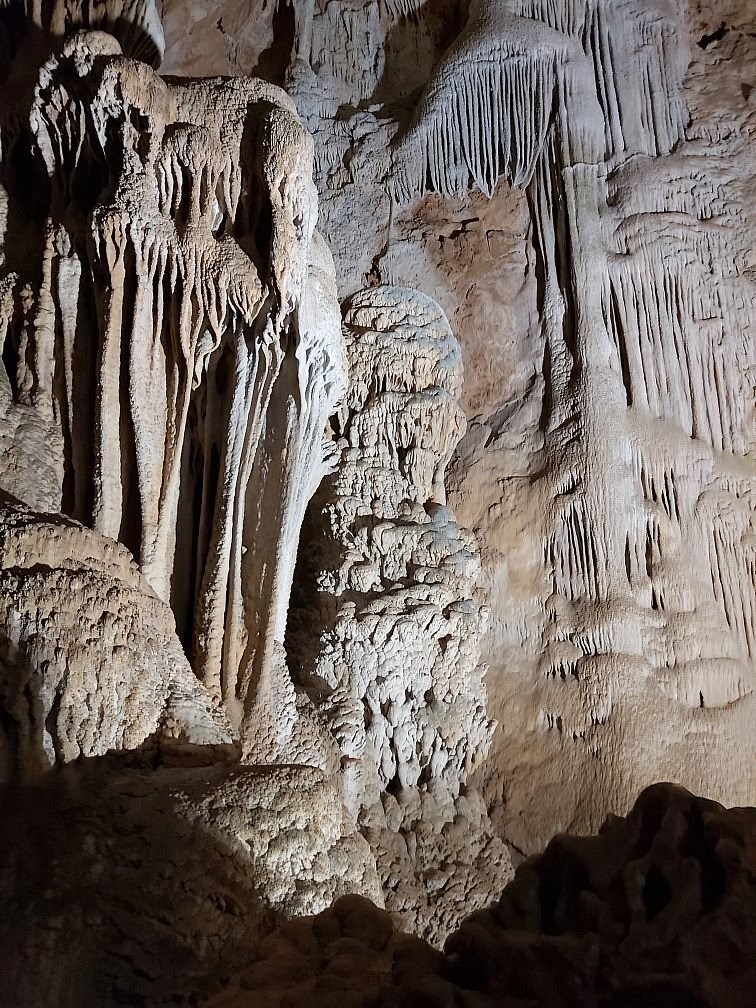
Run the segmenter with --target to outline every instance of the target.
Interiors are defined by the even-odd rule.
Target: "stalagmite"
[[[337,305],[329,253],[314,231],[316,206],[310,175],[311,145],[285,95],[262,81],[164,82],[143,65],[123,58],[113,38],[100,34],[77,35],[41,67],[27,122],[8,128],[9,145],[28,152],[36,182],[50,199],[36,214],[42,243],[39,287],[22,288],[33,262],[15,249],[12,222],[24,200],[24,183],[7,164],[6,260],[13,270],[4,323],[12,363],[13,413],[38,416],[37,424],[54,431],[52,464],[61,496],[45,501],[128,546],[159,597],[172,604],[195,670],[214,696],[222,700],[238,731],[254,701],[256,684],[283,638],[296,541],[307,501],[327,468],[323,433],[328,415],[342,396],[345,383]],[[27,499],[18,477],[6,481],[7,489]]]
[[[332,424],[342,450],[338,468],[319,491],[314,504],[320,518],[307,530],[305,542],[319,534],[324,540],[318,567],[307,574],[317,587],[316,598],[300,598],[294,612],[290,646],[299,679],[325,715],[341,750],[345,797],[374,848],[389,905],[414,929],[439,942],[456,922],[461,900],[468,909],[510,871],[509,858],[491,831],[483,802],[467,783],[475,767],[485,758],[493,726],[488,719],[479,645],[486,613],[478,598],[479,556],[474,537],[458,525],[445,500],[444,472],[449,458],[465,427],[457,400],[462,382],[460,351],[442,311],[429,297],[408,289],[378,287],[355,293],[346,306],[343,323],[350,377],[348,396]]]

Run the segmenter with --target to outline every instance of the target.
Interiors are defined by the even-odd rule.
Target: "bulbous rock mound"
[[[337,792],[319,770],[307,767],[163,767],[148,771],[121,769],[111,760],[90,760],[26,787],[0,786],[2,804],[0,894],[4,912],[0,927],[0,966],[4,1003],[49,1008],[102,1008],[119,1005],[189,1005],[219,989],[225,978],[245,962],[250,946],[283,919],[320,910],[345,893],[362,892],[379,902],[383,901],[369,848],[347,820]]]
[[[396,931],[388,915],[358,897],[346,897],[318,917],[289,923],[263,941],[247,970],[221,995],[211,1001],[212,1008],[278,1008],[298,1004],[319,1008],[338,1004],[348,1008],[495,1008],[662,1008],[716,1008],[752,1004],[756,980],[756,961],[751,953],[756,939],[756,809],[728,809],[672,785],[660,784],[643,791],[627,818],[610,817],[596,837],[557,836],[543,853],[523,863],[497,903],[470,916],[447,942],[443,955],[418,939]]]
[[[175,741],[205,747],[206,763],[231,748],[232,736],[226,717],[193,673],[176,637],[173,613],[157,597],[124,547],[62,516],[40,515],[6,501],[0,504],[0,701],[4,715],[0,724],[0,780],[34,778],[54,766],[115,751],[134,750],[149,744],[169,746]]]

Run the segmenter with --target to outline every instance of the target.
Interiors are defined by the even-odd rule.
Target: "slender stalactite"
[[[753,472],[745,379],[753,353],[754,297],[738,266],[721,159],[684,142],[687,113],[680,86],[687,59],[676,6],[649,8],[630,2],[471,4],[467,27],[440,62],[419,103],[413,121],[395,144],[394,192],[404,201],[429,189],[450,195],[476,187],[490,197],[500,174],[527,189],[538,261],[540,320],[548,366],[541,470],[535,486],[543,559],[545,625],[536,672],[540,728],[554,737],[554,759],[585,768],[587,799],[562,791],[564,825],[576,814],[581,825],[597,825],[590,809],[604,806],[596,794],[630,800],[636,777],[625,770],[645,736],[655,773],[699,786],[715,781],[736,802],[752,795],[753,744],[734,757],[744,770],[723,780],[729,742],[716,725],[726,718],[736,731],[749,720],[754,694]],[[685,735],[706,735],[712,751],[687,760],[656,723],[665,718]],[[529,777],[520,799],[510,791],[505,830],[524,844],[519,810],[538,803]],[[705,575],[691,565],[690,556],[705,558]]]

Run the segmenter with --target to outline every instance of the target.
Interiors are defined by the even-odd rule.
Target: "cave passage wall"
[[[469,423],[448,467],[448,503],[481,544],[483,590],[491,612],[482,643],[490,717],[497,721],[490,752],[473,773],[499,833],[523,850],[534,850],[559,829],[595,829],[609,807],[619,812],[652,779],[671,779],[733,804],[754,801],[754,510],[754,432],[753,137],[754,22],[748,4],[593,2],[310,3],[270,12],[225,1],[179,30],[170,0],[166,5],[167,65],[180,71],[260,69],[280,74],[313,136],[322,229],[333,251],[341,297],[378,283],[415,287],[439,301],[461,343],[465,373],[462,401]],[[291,55],[274,70],[270,55],[288,45]]]
[[[625,815],[644,786],[666,779],[725,805],[756,805],[755,239],[756,20],[747,0],[713,10],[697,0],[293,0],[208,1],[0,2],[0,778],[11,867],[1,882],[8,967],[20,1002],[63,1005],[181,1002],[216,992],[281,920],[323,910],[344,893],[369,897],[406,930],[440,948],[449,934],[480,968],[475,928],[500,927],[489,905],[513,877],[513,863],[564,831],[595,833],[608,814]],[[673,790],[642,805],[679,848],[659,870],[675,877],[705,813],[719,825],[718,810]],[[47,808],[72,830],[26,849],[19,837],[40,835]],[[355,903],[317,924],[348,940]],[[380,912],[364,911],[387,941],[395,942]],[[427,945],[413,945],[426,962],[447,970]],[[715,828],[711,858],[727,862]],[[70,920],[85,922],[69,948]],[[24,961],[48,964],[30,977]]]

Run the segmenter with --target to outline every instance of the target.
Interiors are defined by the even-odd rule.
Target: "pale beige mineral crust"
[[[485,761],[494,725],[488,717],[479,648],[487,611],[479,594],[480,558],[474,536],[458,524],[446,502],[445,467],[466,426],[458,401],[462,385],[461,353],[442,309],[427,295],[405,288],[378,286],[355,293],[344,307],[344,332],[350,380],[346,399],[331,424],[340,452],[339,466],[318,491],[304,542],[320,539],[307,576],[316,586],[315,596],[300,597],[292,615],[290,648],[299,679],[314,700],[340,748],[344,794],[376,856],[388,905],[409,929],[440,944],[459,919],[460,911],[486,904],[487,894],[510,878],[511,866],[506,850],[493,833],[482,798],[467,785],[476,767]]]
[[[27,121],[9,120],[8,145],[26,150],[41,191],[32,229],[41,246],[32,254],[16,223],[28,181],[7,168],[2,329],[10,368],[0,388],[11,460],[2,468],[4,488],[30,504],[64,512],[127,546],[159,597],[171,604],[194,670],[215,698],[223,702],[236,732],[255,732],[247,723],[259,681],[283,640],[299,528],[307,502],[330,463],[322,436],[328,416],[343,395],[345,384],[339,313],[330,254],[314,229],[318,206],[311,178],[311,143],[285,93],[263,82],[240,79],[165,82],[143,64],[124,58],[111,35],[87,33],[74,36],[40,68]]]
[[[488,757],[474,774],[500,833],[523,850],[535,849],[560,828],[594,829],[608,810],[623,812],[643,785],[669,778],[724,802],[756,802],[754,630],[756,615],[754,500],[754,156],[754,26],[752,6],[735,0],[721,6],[628,0],[476,0],[468,5],[355,2],[302,5],[294,23],[296,62],[288,67],[287,84],[315,141],[315,176],[321,199],[321,226],[333,250],[342,296],[377,282],[425,290],[443,307],[463,348],[468,429],[448,468],[449,504],[479,541],[490,618],[483,642],[489,716],[499,722]],[[234,31],[235,46],[213,30],[215,11],[202,24],[203,45],[214,67],[235,71],[253,56],[250,28]],[[191,63],[185,44],[174,30],[166,52],[172,68]],[[216,6],[225,27],[236,24],[238,5],[228,0]],[[257,24],[272,26],[255,7]]]
[[[176,638],[172,612],[154,593],[123,546],[63,517],[37,514],[6,502],[0,506],[0,700],[4,714],[0,743],[0,780],[33,780],[54,766],[121,750],[136,750],[152,741],[175,739],[207,748],[207,761],[212,761],[215,746],[231,749],[232,735],[227,719],[195,677]]]
[[[624,815],[640,790],[669,779],[725,804],[756,804],[756,499],[754,497],[756,22],[743,0],[0,0],[0,969],[11,1001],[31,1008],[200,1003],[249,963],[217,1004],[260,1005],[745,1004],[753,990],[753,819],[672,788],[646,790],[626,820],[612,819],[597,838],[557,838],[495,903],[513,870],[506,842],[528,854],[560,831],[593,832],[609,813]],[[326,911],[270,934],[281,919]]]
[[[467,27],[434,71],[410,127],[396,144],[396,190],[405,199],[427,187],[456,194],[474,185],[490,195],[501,173],[528,190],[539,284],[539,319],[543,343],[541,407],[522,482],[512,488],[503,522],[480,514],[475,468],[492,439],[463,443],[455,470],[455,502],[464,516],[502,542],[515,524],[526,538],[530,581],[527,607],[502,600],[497,637],[517,639],[524,677],[505,673],[489,689],[501,726],[483,784],[504,835],[524,849],[546,841],[556,828],[594,828],[608,809],[624,811],[641,785],[663,777],[734,804],[756,801],[754,632],[756,579],[753,434],[754,286],[746,271],[738,189],[723,146],[688,139],[682,80],[688,55],[679,6],[600,2],[526,5],[485,1],[471,4]]]

